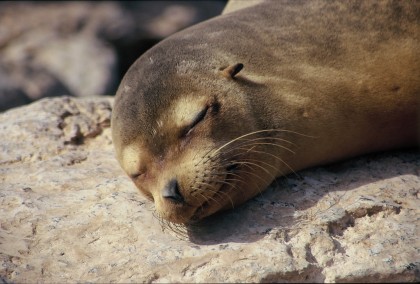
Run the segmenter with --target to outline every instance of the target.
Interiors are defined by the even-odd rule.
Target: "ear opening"
[[[244,65],[241,63],[236,63],[238,64],[231,65],[225,68],[221,68],[221,74],[227,78],[235,79],[233,78],[243,69]]]

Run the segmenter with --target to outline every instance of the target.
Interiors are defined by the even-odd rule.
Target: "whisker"
[[[266,183],[266,180],[261,177],[253,172],[253,171],[240,170],[239,172],[240,172],[246,175],[252,175],[258,179],[263,183]],[[254,186],[255,184],[258,189],[259,193],[262,193],[263,190],[262,185],[261,183],[257,183],[257,181],[255,180],[253,180]],[[249,166],[245,165],[246,166],[249,168],[250,168]]]
[[[249,162],[242,162],[240,163],[244,165],[245,166],[246,166],[252,170],[252,167],[250,166],[254,166],[258,167],[264,171],[271,177],[271,181],[275,181],[276,179],[277,178],[273,176],[268,170],[261,166],[255,163]],[[264,183],[266,182],[265,180]],[[261,194],[261,191],[260,192]]]
[[[232,155],[225,155],[228,153],[238,149],[243,150],[247,152],[251,152],[257,145],[268,145],[273,146],[280,147],[294,154],[295,154],[295,152],[288,148],[282,145],[271,143],[258,143],[254,142],[250,143],[248,141],[244,141],[240,145],[236,145],[228,150],[222,153],[226,156],[218,162],[222,162],[226,160],[230,160],[235,157],[238,156],[243,155],[243,152],[239,153],[236,153]],[[283,163],[286,164],[291,171],[294,172],[292,168],[286,163],[282,160]],[[252,146],[252,147],[248,149],[243,145],[249,146],[247,145]],[[277,159],[281,159],[279,158],[277,157]]]
[[[282,159],[279,157],[270,153],[265,152],[263,151],[253,150],[250,152],[256,153],[268,155],[276,159],[285,165],[295,176],[300,177],[293,169],[291,166]],[[281,171],[280,171],[283,176],[286,175]]]
[[[247,145],[251,146],[262,145],[275,146],[283,149],[293,154],[297,154],[292,150],[290,149],[285,146],[278,144],[267,142],[253,142],[251,143],[244,143],[241,145],[236,145],[224,153],[228,153],[237,149],[243,149],[242,146]]]
[[[232,139],[221,146],[220,147],[213,150],[213,148],[207,151],[205,155],[203,155],[201,159],[196,165],[197,165],[203,161],[203,159],[207,158],[208,159],[203,162],[205,163],[206,162],[213,157],[224,148],[233,143],[239,140],[250,136],[259,134],[264,133],[288,133],[303,136],[309,138],[317,138],[317,137],[300,133],[296,131],[289,130],[283,129],[266,129],[262,130],[259,130],[248,133]],[[294,143],[285,139],[276,137],[260,137],[258,138],[265,139],[263,138],[278,140],[294,145],[296,145]],[[212,152],[213,151],[212,155],[208,155]]]
[[[257,189],[260,195],[269,182],[275,181],[279,185],[275,174],[280,173],[284,176],[283,170],[292,172],[297,175],[290,165],[283,160],[280,153],[287,153],[296,154],[295,149],[299,146],[283,136],[290,137],[285,134],[294,135],[298,135],[310,138],[317,138],[315,137],[294,131],[283,129],[265,129],[251,132],[241,135],[224,143],[222,143],[204,150],[205,154],[197,158],[198,152],[193,157],[194,166],[205,169],[202,175],[197,175],[194,181],[194,185],[190,187],[190,193],[192,200],[196,200],[200,204],[197,210],[206,210],[209,204],[223,206],[229,200],[230,204],[234,207],[234,202],[230,192],[241,192],[242,184],[245,186],[252,186],[255,194]],[[166,224],[162,221],[162,228],[169,228],[175,232],[184,229],[171,223]],[[276,148],[284,150],[285,151],[276,150]],[[278,165],[284,165],[277,168]]]
[[[204,200],[204,202],[203,202],[196,197],[197,196],[191,195],[191,196],[198,200],[200,203],[200,207],[202,211],[205,208],[202,206],[210,200],[204,195],[200,192],[200,189],[193,187],[193,189],[197,189],[193,192],[197,192],[197,194],[201,196]]]
[[[267,180],[262,178],[262,177],[258,175],[253,171],[248,171],[242,168],[242,169],[237,170],[238,173],[243,173],[245,175],[251,175],[258,179],[263,183],[266,183],[267,181]],[[259,188],[260,187],[262,186],[257,183],[257,182],[253,180],[255,186],[256,184]],[[248,165],[243,165],[246,166],[249,168],[251,167]]]
[[[282,159],[279,157],[270,153],[269,153],[262,151],[255,150],[255,145],[271,145],[281,147],[286,149],[285,147],[282,146],[277,144],[267,143],[252,143],[253,147],[249,149],[242,147],[238,147],[234,149],[236,150],[240,149],[248,152],[258,153],[268,155],[278,160],[286,166],[295,176],[299,177],[292,167]],[[235,155],[231,155],[223,159],[222,159],[221,163],[224,160],[231,159],[235,157],[244,154],[242,153],[236,153]],[[227,152],[233,151],[233,148],[226,151]],[[289,149],[288,148],[287,150],[295,154],[295,152],[294,152]],[[247,143],[241,143],[243,145]],[[282,173],[280,174],[284,175],[286,174]],[[256,139],[252,139],[250,140],[254,140]],[[260,138],[255,138],[258,139]]]
[[[254,141],[265,140],[278,140],[283,142],[287,142],[295,146],[297,145],[291,142],[280,138],[270,137],[271,138],[263,137],[258,137],[260,138],[250,139],[246,140],[237,145],[235,145],[231,148],[223,153],[225,154],[240,148],[245,145],[275,145],[284,149],[294,154],[295,154],[295,152],[289,148],[283,145],[273,143],[267,144],[265,144],[270,142],[262,143],[254,143]]]
[[[159,224],[163,233],[166,229],[174,233],[177,238],[185,240],[187,238],[186,229],[185,225],[173,223],[165,219],[155,210],[154,210],[152,214],[152,216],[158,220]],[[187,221],[188,220],[184,220],[183,222]]]
[[[216,153],[227,146],[241,139],[249,136],[266,132],[282,132],[291,133],[307,137],[315,138],[316,137],[306,135],[304,134],[289,130],[273,129],[267,129],[265,130],[260,130],[252,132],[245,134],[233,139],[230,141],[224,144],[218,148],[214,151]]]
[[[255,166],[261,169],[267,173],[267,174],[272,176],[272,174],[265,168],[261,166],[256,163],[248,161],[240,161],[236,164],[245,165],[250,165]]]
[[[232,175],[238,177],[242,183],[242,176],[238,175],[237,173],[241,173],[253,175],[255,177],[259,179],[264,183],[267,181],[263,179],[258,175],[256,174],[252,171],[244,171],[243,169],[239,169],[234,171],[237,172],[235,173],[229,173],[229,175]],[[220,166],[223,167],[223,168],[234,164],[240,164],[240,161],[229,161],[229,163],[223,164]],[[214,174],[225,174],[224,172],[222,173],[217,172]]]
[[[217,200],[213,198],[213,196],[206,196],[202,194],[203,192],[203,190],[202,189],[194,188],[198,190],[194,192],[197,192],[197,194],[200,194],[203,198],[204,196],[205,202],[209,202],[211,200],[215,202],[220,205],[222,205]],[[218,192],[216,190],[212,189],[210,189],[207,187],[208,190],[214,195]],[[201,184],[208,186],[212,186],[210,184],[206,183],[198,182]]]
[[[213,187],[212,191],[211,189],[210,191],[214,194],[213,196],[217,194],[223,194],[227,197],[228,197],[231,203],[233,204],[233,202],[230,197],[227,193],[222,191],[217,190],[216,191],[212,185],[206,183],[202,183],[202,184],[207,185]],[[217,181],[218,183],[225,184],[232,186],[234,185],[228,183],[224,181]],[[221,203],[216,200],[213,201],[217,202],[219,205],[223,205]],[[209,189],[208,187],[207,189]]]
[[[187,228],[184,226],[186,225],[178,224],[167,221],[167,226],[175,235],[178,239],[182,240],[186,240],[188,236],[187,232]]]

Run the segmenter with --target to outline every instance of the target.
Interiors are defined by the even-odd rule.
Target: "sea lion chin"
[[[189,28],[166,39],[142,55],[130,68],[122,80],[116,96],[111,122],[113,141],[119,163],[141,192],[155,203],[156,212],[164,219],[176,223],[188,223],[239,205],[263,191],[276,177],[311,166],[323,164],[366,153],[416,145],[417,113],[419,109],[420,79],[419,8],[417,2],[299,1],[270,1],[223,15]]]

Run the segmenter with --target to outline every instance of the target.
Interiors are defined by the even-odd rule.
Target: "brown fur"
[[[220,16],[180,32],[161,42],[139,58],[126,74],[117,93],[112,120],[113,139],[119,162],[140,190],[155,201],[157,211],[163,218],[176,223],[185,223],[244,202],[259,193],[278,176],[289,172],[370,152],[415,145],[420,91],[420,1],[288,1],[270,1]],[[177,179],[184,202],[180,204],[169,201],[162,197],[162,191],[171,179]],[[245,66],[234,79],[221,75],[220,69],[241,62]],[[209,108],[203,121],[190,130],[195,114]],[[260,130],[266,130],[229,142],[238,137]]]

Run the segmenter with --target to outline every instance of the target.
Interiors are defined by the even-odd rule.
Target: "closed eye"
[[[193,129],[195,127],[202,121],[203,121],[209,109],[209,106],[206,106],[205,108],[198,113],[197,114],[194,118],[192,122],[188,126],[184,128],[182,132],[182,136],[187,136]]]
[[[134,180],[136,180],[140,178],[142,178],[146,175],[146,171],[148,170],[144,169],[140,170],[142,171],[136,171],[135,173],[129,174],[129,177]]]
[[[136,179],[143,175],[143,173],[134,173],[136,174],[131,174],[129,175],[131,179]]]

